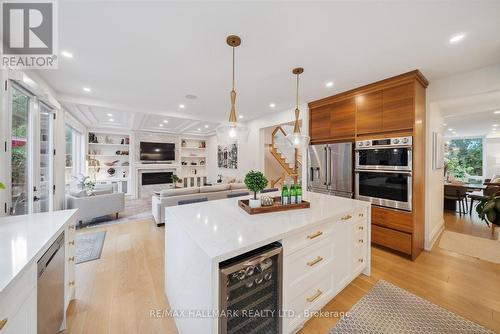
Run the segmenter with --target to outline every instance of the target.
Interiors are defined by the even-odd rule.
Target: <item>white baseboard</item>
[[[434,245],[440,235],[443,231],[445,227],[444,222],[444,218],[441,218],[441,220],[439,224],[433,229],[429,235],[429,239],[425,243],[425,247],[423,248],[427,251],[430,251]]]

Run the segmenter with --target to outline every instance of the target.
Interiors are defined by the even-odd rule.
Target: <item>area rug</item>
[[[392,334],[396,333],[415,334],[469,334],[476,333],[493,334],[495,333],[473,322],[461,317],[409,292],[383,280],[379,280],[371,291],[361,298],[331,330],[329,334],[359,334],[363,333],[378,334]]]
[[[98,231],[100,232],[86,233],[80,233],[76,234],[75,241],[75,263],[77,264],[95,260],[100,258],[106,234],[106,231]]]
[[[483,260],[495,263],[500,264],[500,241],[494,240],[448,231],[444,231],[439,243],[439,247],[446,250],[473,257]]]

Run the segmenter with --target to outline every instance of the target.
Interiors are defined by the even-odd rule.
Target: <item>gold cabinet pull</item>
[[[308,234],[307,239],[313,239],[322,235],[324,233],[320,231],[317,231],[317,232],[311,235],[309,235]]]
[[[67,284],[69,284],[69,286],[74,286],[75,285],[75,281],[71,281]]]
[[[317,258],[311,261],[307,262],[307,265],[311,267],[318,263],[319,262],[323,260],[324,259],[320,256],[317,257]]]
[[[73,224],[71,225],[69,225],[68,228],[71,229],[75,229],[75,225]]]
[[[358,230],[362,230],[360,231],[364,230],[364,227],[363,226],[359,226],[358,229]]]
[[[364,240],[363,239],[359,239],[358,242],[358,243],[363,244],[364,242]]]
[[[313,295],[305,299],[309,302],[313,302],[322,295],[323,292],[321,290],[317,289],[316,293]]]
[[[75,260],[74,256],[70,257],[69,256],[68,261],[70,261],[70,262]]]
[[[359,215],[357,215],[361,218],[364,217],[364,213],[359,213]]]
[[[71,241],[70,242],[69,240],[68,245],[74,245],[75,243],[75,241],[73,240]]]
[[[348,215],[345,216],[340,219],[344,221],[351,219],[352,217],[352,216],[348,214]]]
[[[7,324],[8,320],[7,318],[0,320],[0,330],[2,330],[5,326]]]
[[[358,262],[362,263],[365,261],[363,260],[365,259],[361,258],[357,260],[359,261]]]

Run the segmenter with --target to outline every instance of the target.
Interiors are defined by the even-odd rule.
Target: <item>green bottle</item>
[[[296,189],[294,184],[293,182],[290,188],[290,199],[289,203],[292,204],[296,204]]]
[[[301,186],[299,181],[296,188],[296,199],[297,197],[296,201],[298,204],[302,203],[302,191]]]
[[[282,188],[281,197],[281,204],[283,205],[287,205],[289,200],[289,193],[288,188],[286,183],[285,183]]]

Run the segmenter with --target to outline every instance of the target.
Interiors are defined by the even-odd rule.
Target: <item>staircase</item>
[[[279,164],[283,170],[283,172],[278,178],[270,180],[270,186],[273,188],[278,185],[283,184],[287,177],[291,177],[296,183],[301,166],[301,155],[298,149],[291,147],[286,138],[287,132],[293,132],[293,126],[287,125],[276,127],[272,134],[272,143],[269,147],[270,153]]]

